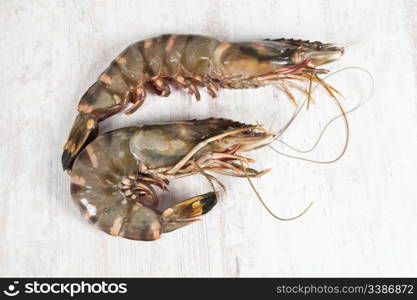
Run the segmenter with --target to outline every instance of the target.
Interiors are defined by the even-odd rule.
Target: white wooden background
[[[0,150],[0,276],[295,276],[417,276],[417,71],[417,1],[168,1],[18,1],[0,0],[0,93],[1,97]],[[295,216],[313,200],[315,205],[301,218],[291,222],[280,222],[271,218],[256,199],[246,180],[220,177],[228,189],[217,206],[199,223],[166,235],[156,242],[137,242],[111,237],[97,230],[82,219],[72,203],[69,191],[69,177],[61,170],[61,150],[76,113],[75,109],[80,97],[112,59],[130,43],[164,33],[191,33],[211,35],[220,39],[237,40],[289,37],[335,42],[348,46],[344,58],[328,67],[334,70],[349,66],[361,66],[370,71],[375,78],[375,91],[371,101],[350,116],[351,140],[347,153],[340,162],[330,165],[317,165],[276,155],[266,147],[248,155],[258,160],[257,168],[274,168],[268,175],[254,181],[268,204],[282,216]],[[132,117],[116,116],[102,124],[105,130],[126,125],[216,116],[263,124],[279,129],[293,109],[276,86],[256,90],[222,91],[218,100],[211,100],[205,91],[199,104],[182,91],[175,92],[168,99],[149,96],[144,106]],[[308,112],[303,113],[285,137],[288,142],[304,148],[311,144],[328,117],[332,115],[330,100],[324,96]],[[344,106],[349,107],[369,92],[369,79],[359,71],[346,71],[329,80],[345,94]],[[210,190],[204,178],[197,176],[173,182],[170,194],[160,196],[165,201],[179,200]],[[342,122],[335,122],[319,147],[307,157],[329,160],[340,150],[344,136]]]

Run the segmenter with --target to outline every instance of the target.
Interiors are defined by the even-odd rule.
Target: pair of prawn
[[[290,89],[295,88],[311,97],[311,82],[319,84],[331,95],[338,92],[318,76],[328,71],[319,67],[340,58],[345,50],[332,44],[289,39],[280,39],[246,42],[221,42],[213,38],[195,35],[163,35],[132,44],[117,57],[82,97],[78,106],[78,113],[64,148],[62,163],[64,170],[68,170],[71,176],[71,193],[83,216],[109,234],[136,240],[155,240],[162,234],[190,224],[213,207],[217,200],[216,192],[211,192],[185,200],[162,211],[157,210],[158,200],[155,188],[166,190],[170,180],[180,177],[201,173],[212,182],[218,182],[216,178],[206,172],[242,177],[256,177],[265,174],[268,170],[258,171],[246,166],[253,161],[241,154],[270,144],[277,137],[259,125],[244,124],[236,121],[214,118],[162,124],[125,127],[98,136],[99,122],[123,110],[127,115],[135,112],[145,101],[147,89],[152,88],[160,96],[167,97],[170,93],[170,86],[175,85],[184,88],[199,101],[200,97],[199,87],[205,87],[212,97],[216,97],[219,88],[235,89],[256,88],[277,82],[291,100],[295,101]],[[299,82],[310,82],[309,89],[304,88]]]

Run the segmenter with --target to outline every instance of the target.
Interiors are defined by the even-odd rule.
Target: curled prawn
[[[123,51],[98,78],[82,97],[78,105],[79,111],[64,147],[62,162],[64,170],[70,169],[75,157],[87,144],[97,136],[99,122],[121,111],[130,114],[137,110],[145,100],[147,87],[151,85],[158,95],[166,97],[170,94],[170,83],[186,89],[199,100],[201,95],[197,87],[206,87],[211,97],[216,97],[218,88],[236,89],[255,88],[277,82],[291,100],[296,102],[289,88],[296,88],[310,95],[310,91],[294,82],[298,81],[309,82],[316,82],[323,86],[330,95],[337,91],[317,76],[328,71],[318,67],[338,59],[343,55],[344,49],[331,44],[289,39],[279,39],[245,42],[222,42],[210,37],[195,35],[179,35],[169,34],[132,44]]]
[[[240,154],[268,145],[276,137],[258,125],[247,125],[230,120],[213,118],[204,120],[197,120],[151,125],[133,126],[119,129],[100,135],[80,152],[74,162],[71,172],[71,195],[84,217],[103,231],[111,235],[136,240],[154,240],[159,238],[161,234],[172,231],[194,222],[196,218],[210,211],[217,202],[217,193],[214,191],[182,201],[162,211],[158,211],[158,198],[155,187],[166,191],[170,180],[199,173],[202,174],[212,182],[218,182],[216,178],[206,172],[242,177],[256,177],[265,174],[268,170],[259,171],[241,165],[254,161]]]

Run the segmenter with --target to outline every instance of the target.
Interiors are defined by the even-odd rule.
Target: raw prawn
[[[268,170],[259,171],[242,166],[254,161],[239,154],[270,144],[275,137],[260,126],[247,125],[230,120],[212,118],[204,120],[197,120],[151,125],[133,126],[119,129],[100,135],[82,150],[75,160],[71,172],[71,195],[84,217],[100,229],[109,234],[135,240],[154,240],[159,238],[161,234],[169,232],[194,222],[196,218],[210,211],[216,203],[217,196],[215,191],[187,199],[162,211],[158,210],[158,199],[154,186],[166,190],[170,180],[181,177],[201,173],[212,182],[218,182],[214,176],[206,172],[212,172],[231,176],[254,177],[264,175]]]
[[[75,157],[98,133],[98,123],[114,114],[123,111],[129,115],[139,108],[145,100],[147,87],[151,85],[159,96],[167,97],[170,93],[170,83],[185,88],[199,100],[200,96],[198,87],[206,87],[211,97],[216,97],[218,88],[239,89],[261,87],[274,82],[278,83],[291,100],[296,102],[290,90],[291,86],[301,90],[307,94],[311,92],[293,81],[307,81],[320,83],[331,94],[338,91],[320,79],[317,75],[328,71],[317,67],[338,59],[342,56],[344,49],[331,44],[290,39],[279,39],[244,42],[222,42],[210,37],[195,35],[181,35],[169,34],[132,44],[123,51],[98,78],[82,97],[78,105],[79,113],[75,120],[64,149],[62,157],[62,165],[65,170],[70,169]]]

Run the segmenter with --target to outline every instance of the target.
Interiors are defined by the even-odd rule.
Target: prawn
[[[209,172],[240,177],[259,177],[270,170],[259,171],[242,166],[255,161],[240,154],[268,145],[276,137],[259,125],[248,125],[226,119],[212,118],[204,120],[196,120],[150,125],[132,126],[118,129],[100,135],[83,149],[75,159],[71,172],[71,194],[82,215],[101,230],[111,235],[134,240],[154,240],[159,238],[161,234],[173,231],[196,221],[198,217],[210,211],[217,203],[217,194],[215,190],[180,202],[162,211],[158,209],[158,198],[155,187],[166,191],[170,180],[199,173],[208,178],[214,187],[213,181],[219,183],[216,177],[205,172]]]
[[[298,89],[310,96],[311,82],[316,82],[323,86],[331,96],[338,91],[317,76],[328,71],[318,67],[338,59],[343,55],[344,49],[333,44],[281,38],[246,42],[222,42],[214,38],[197,35],[182,35],[169,34],[133,43],[114,59],[108,68],[99,76],[97,81],[85,92],[78,105],[78,113],[64,147],[62,158],[63,170],[69,170],[77,154],[98,135],[98,122],[122,111],[126,114],[134,113],[144,102],[147,90],[150,85],[159,96],[166,97],[170,95],[172,84],[187,89],[198,101],[201,95],[197,87],[206,87],[212,98],[216,97],[219,88],[236,89],[257,88],[276,82],[295,104],[295,99],[291,92],[290,87]],[[310,91],[293,81],[310,82]]]

